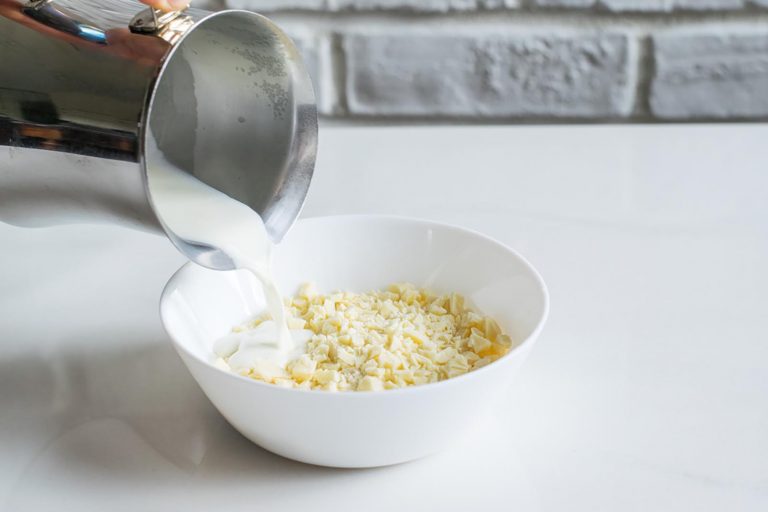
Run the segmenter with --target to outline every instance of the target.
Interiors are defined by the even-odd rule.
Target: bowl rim
[[[188,270],[196,267],[205,268],[191,261],[187,262],[172,275],[162,290],[159,307],[160,319],[166,333],[177,351],[213,370],[229,378],[283,393],[300,393],[332,397],[369,397],[394,396],[406,393],[422,393],[441,387],[459,385],[495,369],[514,353],[530,347],[539,336],[549,316],[550,298],[547,286],[539,273],[528,260],[515,250],[489,236],[474,230],[447,223],[421,218],[395,215],[375,214],[332,214],[298,219],[296,226],[317,222],[325,222],[337,220],[348,221],[387,221],[432,227],[445,230],[456,231],[479,238],[511,254],[520,260],[539,286],[543,299],[543,309],[540,317],[530,334],[503,356],[489,364],[461,375],[436,382],[380,391],[360,391],[332,392],[320,390],[288,388],[252,379],[218,367],[194,353],[176,339],[170,332],[163,311],[171,290]]]

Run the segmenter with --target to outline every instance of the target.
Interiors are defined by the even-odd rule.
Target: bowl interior
[[[283,295],[291,295],[305,282],[313,280],[321,291],[346,290],[360,292],[384,287],[391,283],[407,281],[438,292],[457,292],[462,294],[480,311],[495,318],[516,343],[524,342],[544,321],[547,311],[547,293],[541,278],[524,259],[508,248],[481,235],[458,228],[424,221],[372,216],[342,216],[301,220],[275,250],[273,262],[274,273]],[[258,282],[246,271],[215,271],[188,263],[172,278],[163,294],[161,312],[165,328],[177,344],[201,359],[212,361],[212,342],[230,331],[233,326],[264,310],[265,305]]]

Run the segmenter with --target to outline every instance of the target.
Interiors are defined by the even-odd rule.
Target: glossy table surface
[[[164,238],[111,226],[71,226],[28,230],[0,225],[0,510],[15,511],[308,510],[320,512],[416,510],[559,511],[768,511],[768,127],[757,125],[698,126],[666,126],[326,128],[321,131],[321,154],[304,216],[344,213],[388,213],[429,218],[477,229],[521,251],[542,272],[552,295],[551,317],[525,368],[491,420],[451,450],[414,463],[369,470],[337,470],[308,466],[274,456],[243,439],[212,408],[175,354],[160,325],[156,308],[160,290],[183,259]]]

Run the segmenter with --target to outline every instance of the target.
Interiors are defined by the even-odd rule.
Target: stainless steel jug
[[[122,223],[164,232],[189,259],[212,268],[231,269],[231,260],[215,247],[202,246],[178,237],[157,212],[165,197],[151,186],[152,170],[165,161],[259,212],[273,241],[279,241],[299,214],[312,177],[317,147],[317,115],[311,82],[294,45],[284,33],[265,17],[246,11],[207,12],[191,9],[171,15],[145,8],[135,0],[39,0],[25,3],[15,0],[0,0],[0,219],[13,225],[36,226],[97,220]]]

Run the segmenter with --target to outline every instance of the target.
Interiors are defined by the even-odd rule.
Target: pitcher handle
[[[150,8],[145,9],[135,15],[129,24],[129,28],[133,33],[158,36],[172,44],[176,42],[193,24],[192,18],[183,14],[187,7],[182,10],[164,12],[158,9]]]

